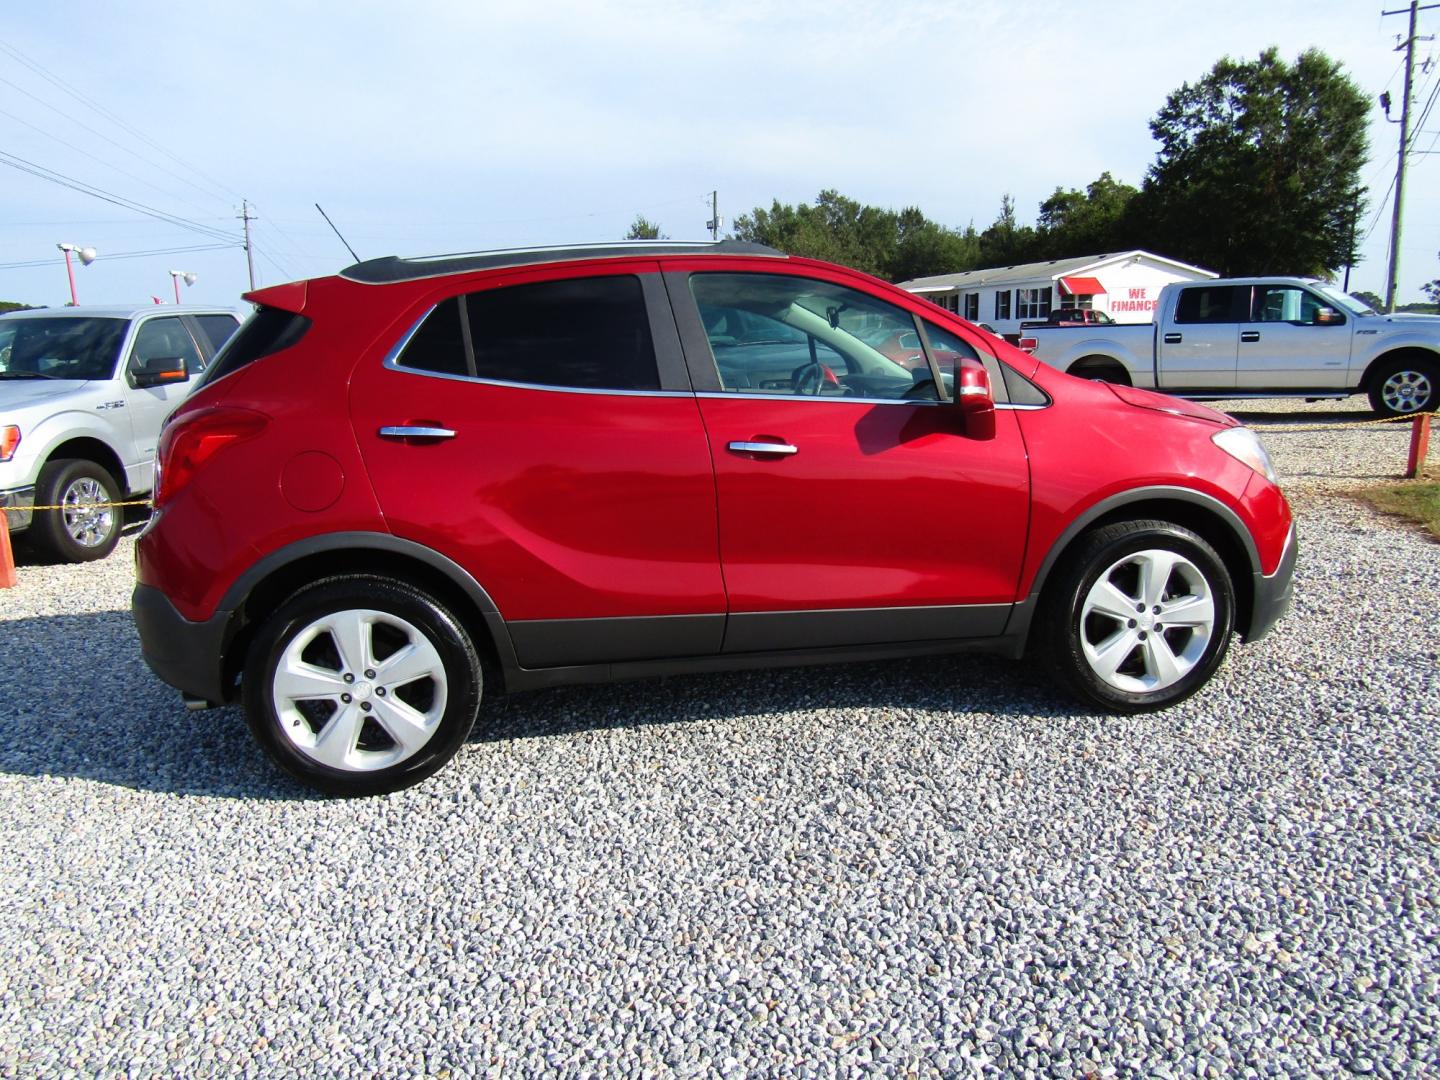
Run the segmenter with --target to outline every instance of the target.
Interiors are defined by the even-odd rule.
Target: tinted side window
[[[203,387],[257,360],[295,345],[311,326],[311,320],[303,316],[275,308],[260,307],[226,343],[205,372],[197,385]]]
[[[189,332],[178,317],[163,317],[148,320],[139,328],[132,351],[132,363],[141,363],[158,358],[182,358],[190,375],[198,374],[204,367],[199,351]]]
[[[1238,286],[1203,286],[1182,289],[1174,318],[1176,323],[1215,323],[1238,322],[1243,320],[1240,294],[1249,290]]]
[[[582,278],[515,286],[470,294],[465,297],[476,377],[579,389],[659,390],[660,380],[641,283],[636,276]]]
[[[475,374],[467,365],[466,349],[461,328],[460,298],[452,297],[440,303],[415,332],[396,359],[397,364],[409,368],[449,375],[464,376]]]
[[[232,316],[224,315],[199,315],[194,317],[210,345],[212,354],[218,351],[235,332],[239,324],[237,319]]]

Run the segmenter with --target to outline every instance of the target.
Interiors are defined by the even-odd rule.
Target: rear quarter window
[[[197,382],[197,390],[258,360],[293,346],[300,341],[311,326],[311,320],[303,316],[276,308],[261,307],[227,340],[216,357]]]

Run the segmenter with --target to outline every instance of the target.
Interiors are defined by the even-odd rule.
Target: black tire
[[[30,531],[33,542],[41,552],[61,562],[79,563],[103,559],[116,547],[124,525],[124,509],[86,510],[85,503],[112,503],[120,501],[117,481],[105,468],[94,462],[82,459],[55,459],[42,466],[36,487],[36,506],[71,505],[75,510],[45,510],[35,512]]]
[[[1132,381],[1125,367],[1113,359],[1099,356],[1088,356],[1076,361],[1066,373],[1075,377],[1095,381],[1100,381],[1125,386],[1132,386]]]
[[[1215,550],[1198,535],[1175,524],[1157,520],[1138,520],[1107,525],[1083,536],[1047,586],[1039,613],[1038,637],[1045,661],[1056,681],[1081,700],[1112,712],[1133,713],[1167,708],[1192,695],[1208,681],[1225,657],[1234,623],[1234,591],[1229,572]],[[1125,623],[1095,608],[1087,615],[1093,588],[1096,602],[1118,610],[1124,597]],[[1106,657],[1120,661],[1107,679],[1087,655],[1087,646],[1102,668]],[[1211,616],[1204,630],[1185,621],[1203,616],[1208,598]],[[1167,627],[1162,621],[1164,609],[1172,611],[1177,622]],[[1159,583],[1147,589],[1144,574],[1153,573]],[[1165,562],[1172,555],[1180,560],[1167,572]],[[1103,575],[1114,589],[1113,593],[1099,584]],[[1152,610],[1160,599],[1161,615]]]
[[[1368,397],[1372,408],[1379,417],[1388,418],[1435,411],[1440,402],[1440,364],[1423,356],[1406,354],[1379,363],[1368,375]]]
[[[256,740],[278,766],[304,784],[332,796],[367,796],[400,790],[431,776],[458,752],[473,728],[482,692],[481,664],[473,644],[459,621],[435,599],[406,583],[365,574],[323,579],[295,593],[260,626],[247,653],[241,691],[247,722]],[[326,621],[344,629],[366,624],[374,667],[346,663],[347,646],[331,630],[315,628]],[[385,667],[409,655],[439,673],[387,684]],[[291,696],[277,678],[282,662],[302,680],[317,671],[316,694]],[[417,744],[408,749],[395,732]],[[434,652],[428,661],[421,639]],[[348,649],[364,648],[352,637]],[[343,754],[343,768],[332,763]]]

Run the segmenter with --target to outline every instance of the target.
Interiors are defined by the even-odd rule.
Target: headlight
[[[13,425],[0,426],[0,462],[9,461],[13,456],[21,440],[20,427]]]
[[[1269,456],[1259,438],[1252,429],[1242,427],[1232,427],[1216,434],[1211,438],[1215,444],[1230,455],[1264,476],[1273,483],[1278,484],[1278,479]]]

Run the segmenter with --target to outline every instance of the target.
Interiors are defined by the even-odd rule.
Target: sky
[[[642,213],[674,240],[706,240],[712,189],[726,223],[757,206],[812,201],[823,188],[891,209],[912,205],[946,226],[990,225],[1008,191],[1026,223],[1055,187],[1082,188],[1104,171],[1138,187],[1156,152],[1147,124],[1175,88],[1204,76],[1220,57],[1251,58],[1272,44],[1288,59],[1313,46],[1336,58],[1364,92],[1401,99],[1404,19],[1363,0],[1293,0],[1065,4],[952,0],[946,2],[596,3],[415,0],[337,3],[78,0],[69,4],[24,4],[0,21],[0,160],[48,171],[52,180],[0,163],[0,299],[57,307],[70,299],[60,242],[96,248],[98,259],[74,271],[81,304],[174,301],[173,269],[195,273],[183,301],[239,307],[248,283],[238,215],[244,199],[252,209],[257,286],[333,273],[354,261],[314,207],[320,203],[361,258],[618,240]],[[1406,183],[1399,302],[1420,300],[1420,284],[1440,276],[1440,153],[1412,156]],[[1350,286],[1383,294],[1398,132],[1376,105],[1371,123],[1363,254]],[[1428,41],[1417,48],[1417,108],[1440,86],[1440,46]],[[1414,146],[1440,151],[1440,107]],[[55,182],[56,176],[129,203],[123,207]],[[1440,9],[1420,13],[1420,33],[1440,33]]]

